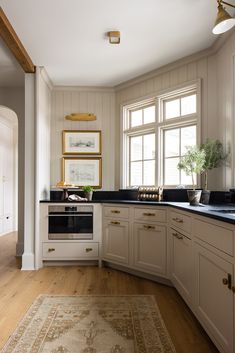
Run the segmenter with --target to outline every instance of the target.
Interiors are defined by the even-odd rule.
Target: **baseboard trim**
[[[22,258],[22,266],[21,270],[24,271],[28,271],[35,270],[35,259],[34,254],[30,253],[23,253]]]
[[[140,271],[125,267],[126,266],[118,265],[105,261],[103,261],[103,264],[107,267],[122,271],[136,276],[142,278],[154,281],[155,282],[163,284],[168,286],[173,287],[173,285],[171,281],[169,279],[165,278],[155,275],[145,273]]]

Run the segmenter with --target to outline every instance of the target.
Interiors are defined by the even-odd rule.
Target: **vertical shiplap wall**
[[[219,124],[218,127],[220,138],[230,151],[228,162],[222,173],[217,177],[219,177],[218,181],[219,185],[224,185],[228,188],[235,188],[235,172],[234,174],[235,160],[234,142],[235,136],[235,126],[234,122],[235,116],[235,93],[234,89],[235,85],[235,33],[233,33],[226,41],[223,46],[216,55],[217,65],[217,73],[218,111],[217,110]]]
[[[121,119],[120,108],[122,105],[135,100],[141,100],[148,96],[155,96],[162,93],[163,91],[173,89],[178,86],[191,81],[199,79],[201,80],[201,141],[205,141],[206,137],[214,138],[218,138],[220,134],[219,133],[217,115],[217,95],[216,88],[217,84],[216,73],[216,56],[209,56],[183,65],[164,73],[156,75],[157,76],[145,80],[140,83],[133,84],[132,86],[118,90],[116,96],[116,132],[120,131],[120,123]],[[120,137],[117,132],[116,137],[116,175],[115,184],[118,189],[121,182],[120,177],[120,165],[122,162],[122,158],[120,155]],[[209,185],[211,189],[217,188],[216,178],[211,178]]]
[[[102,189],[107,190],[113,190],[115,173],[114,167],[115,145],[115,95],[114,90],[102,88],[81,88],[77,87],[73,88],[68,88],[58,87],[53,90],[52,95],[51,133],[51,185],[54,186],[58,181],[62,179],[61,170],[62,148],[62,130],[102,130],[102,172],[103,176],[102,181]],[[69,121],[64,118],[67,114],[75,113],[77,112],[85,112],[94,113],[97,117],[97,121],[79,122]]]

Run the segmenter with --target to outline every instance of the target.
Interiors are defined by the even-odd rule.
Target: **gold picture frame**
[[[81,187],[86,185],[90,185],[94,188],[102,188],[102,157],[89,157],[85,158],[73,157],[62,157],[62,180],[69,184],[74,186]]]
[[[100,155],[102,151],[101,130],[62,130],[62,151],[64,155]]]

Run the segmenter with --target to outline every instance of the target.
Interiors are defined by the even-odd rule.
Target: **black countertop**
[[[93,200],[89,202],[85,201],[79,202],[70,201],[66,200],[65,201],[61,200],[41,200],[40,203],[52,203],[61,204],[63,203],[70,204],[74,203],[79,204],[119,204],[126,205],[124,204],[151,206],[151,207],[168,206],[181,210],[186,211],[206,217],[211,218],[232,224],[235,224],[235,204],[222,204],[204,205],[200,204],[199,206],[190,206],[188,202],[168,202],[170,201],[164,202],[147,201],[127,200]],[[234,210],[234,213],[223,213],[224,209],[230,211]]]

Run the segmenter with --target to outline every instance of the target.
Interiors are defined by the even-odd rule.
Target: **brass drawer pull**
[[[148,229],[155,229],[155,226],[145,225],[143,225],[143,228]]]
[[[224,278],[222,279],[222,283],[225,285],[227,285],[228,289],[232,290],[234,293],[234,288],[233,290],[234,286],[232,289],[232,276],[229,272],[227,275],[227,278]]]
[[[183,219],[182,219],[175,217],[176,218],[172,218],[172,220],[178,223],[183,223]]]
[[[116,221],[111,221],[111,224],[116,225],[120,225],[120,222]]]
[[[183,239],[183,235],[182,235],[178,233],[172,233],[172,235],[176,237],[176,238],[180,240]]]
[[[54,252],[55,250],[55,248],[48,248],[48,252]]]
[[[144,216],[155,216],[155,213],[149,213],[145,212],[147,213],[143,213]]]
[[[90,252],[94,249],[90,248],[86,248],[86,250],[85,248],[86,252]]]
[[[111,213],[120,214],[120,211],[118,210],[111,210]]]

